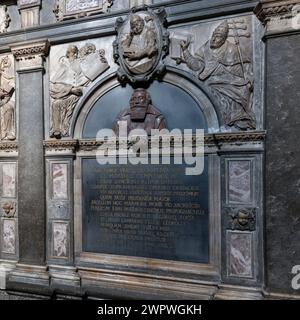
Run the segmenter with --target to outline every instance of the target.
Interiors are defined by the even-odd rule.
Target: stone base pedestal
[[[5,290],[6,288],[7,279],[8,275],[16,266],[16,262],[9,261],[5,261],[3,260],[1,261],[0,262],[0,289]]]
[[[50,293],[49,287],[50,279],[48,271],[46,266],[38,266],[21,264],[17,264],[15,269],[9,273],[8,277],[7,288],[9,290],[21,292],[28,292],[36,294],[49,295]]]

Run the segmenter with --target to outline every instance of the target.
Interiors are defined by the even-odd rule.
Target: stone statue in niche
[[[1,7],[0,5],[0,33],[8,32],[7,31],[7,29],[9,26],[11,19],[7,11],[7,7],[6,5],[2,5]]]
[[[0,59],[0,136],[1,140],[15,140],[16,136],[15,131],[15,103],[13,99],[15,88],[15,83],[13,61],[8,55]]]
[[[130,107],[122,111],[115,121],[113,129],[116,135],[119,136],[119,122],[123,121],[127,123],[127,134],[129,134],[131,130],[138,129],[142,129],[146,131],[149,136],[151,133],[151,129],[157,129],[161,130],[167,128],[166,121],[163,114],[151,104],[151,97],[149,93],[146,89],[139,88],[134,90],[130,102]]]
[[[128,80],[131,82],[146,82],[156,75],[162,75],[165,68],[163,60],[168,51],[169,43],[169,35],[164,26],[166,22],[166,11],[160,10],[157,14],[146,6],[136,8],[133,8],[131,13],[126,20],[119,18],[116,23],[116,29],[118,33],[117,39],[114,43],[114,54],[115,62],[120,65],[118,73],[120,81],[124,82]]]
[[[253,87],[251,59],[243,54],[241,48],[239,40],[241,36],[250,37],[250,33],[244,32],[247,28],[243,21],[232,21],[225,21],[218,26],[214,31],[210,39],[193,55],[189,52],[190,41],[181,40],[182,59],[190,69],[198,73],[199,80],[206,82],[211,89],[212,93],[218,102],[223,118],[224,123],[227,128],[234,128],[238,130],[254,130],[256,126],[255,116],[252,110],[252,105]],[[235,39],[234,43],[228,41],[229,35]]]
[[[69,46],[65,55],[59,59],[59,69],[50,80],[50,95],[52,99],[52,121],[50,135],[52,137],[59,138],[69,135],[70,122],[76,105],[83,93],[83,88],[88,86],[93,81],[101,74],[106,71],[109,67],[108,63],[105,57],[105,50],[97,50],[95,45],[91,43],[88,43],[80,49],[74,45]]]

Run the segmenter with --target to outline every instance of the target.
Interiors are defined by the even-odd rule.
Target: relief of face
[[[225,35],[223,33],[217,32],[215,31],[212,36],[210,43],[210,47],[213,49],[217,49],[219,48],[225,43],[226,39]]]
[[[134,120],[144,120],[146,115],[147,110],[149,103],[148,98],[146,92],[140,91],[136,91],[132,96],[131,101],[130,99],[131,114],[131,118]]]
[[[142,33],[145,24],[143,19],[142,18],[138,16],[134,16],[131,21],[130,26],[131,24],[131,31],[132,31],[134,35],[140,35]]]
[[[78,56],[78,48],[76,46],[72,46],[68,48],[66,53],[66,57],[70,59],[71,60],[73,60],[77,58]]]
[[[239,211],[238,218],[238,223],[242,226],[246,226],[248,223],[249,219],[249,215],[248,213],[240,212]]]

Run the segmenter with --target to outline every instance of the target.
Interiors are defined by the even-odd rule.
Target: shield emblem
[[[105,63],[101,62],[100,57],[98,52],[95,52],[84,57],[84,58],[81,62],[81,67],[82,71],[87,78],[92,81],[93,81],[100,75],[106,71],[109,67],[108,63]]]

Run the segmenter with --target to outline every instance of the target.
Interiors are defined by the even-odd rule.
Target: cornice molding
[[[0,144],[0,151],[9,152],[14,152],[18,150],[18,143],[15,141],[1,141]]]
[[[73,154],[76,150],[78,145],[78,140],[47,140],[43,142],[44,147],[46,150],[47,151],[71,151]]]
[[[254,12],[260,21],[265,25],[271,20],[275,18],[277,19],[280,18],[291,18],[293,15],[293,11],[295,10],[295,6],[298,5],[300,6],[300,0],[284,0],[280,1],[276,0],[262,0],[257,6],[254,10]]]

